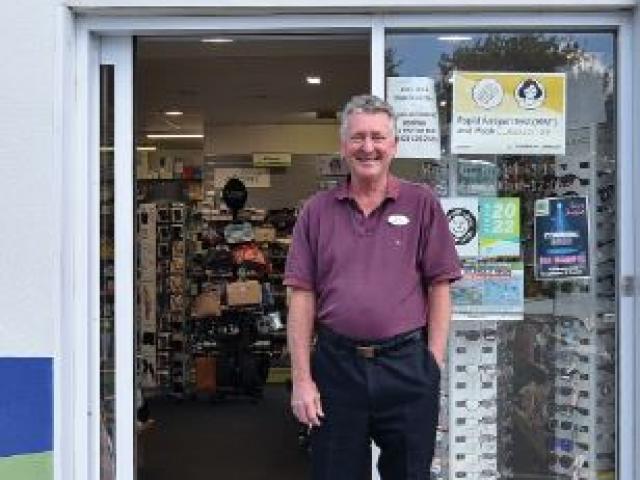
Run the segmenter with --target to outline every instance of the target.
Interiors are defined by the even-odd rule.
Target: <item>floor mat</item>
[[[156,423],[143,434],[139,480],[265,480],[269,479],[288,480],[304,480],[309,478],[309,455],[298,445],[297,428],[289,412],[289,395],[283,385],[268,385],[265,389],[264,398],[256,403],[244,398],[229,398],[222,401],[194,400],[154,400],[150,402],[151,417]]]

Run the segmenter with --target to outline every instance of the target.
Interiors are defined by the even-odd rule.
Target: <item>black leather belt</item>
[[[374,358],[387,352],[396,350],[419,341],[426,342],[425,329],[421,328],[393,336],[386,339],[374,340],[361,340],[353,339],[337,333],[325,327],[320,327],[318,331],[318,338],[320,342],[326,342],[331,345],[351,351],[364,358]]]

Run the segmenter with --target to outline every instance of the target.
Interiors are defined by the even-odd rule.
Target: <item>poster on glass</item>
[[[473,258],[478,257],[479,252],[478,225],[479,206],[478,198],[474,197],[449,197],[440,199],[441,204],[449,223],[449,229],[454,239],[458,255],[462,258]]]
[[[453,106],[451,126],[451,152],[455,154],[514,154],[537,155],[565,155],[566,84],[565,73],[519,72],[467,72],[455,71],[453,77]]]
[[[397,120],[396,124],[398,143],[397,158],[404,158],[441,159],[441,149],[438,112],[436,102],[436,96],[434,80],[428,77],[388,77],[387,82],[387,98],[395,110]]]
[[[516,197],[496,197],[494,198],[480,198],[479,203],[479,256],[483,258],[508,257],[520,257],[520,199]]]
[[[581,196],[538,199],[535,203],[535,266],[536,278],[540,280],[558,280],[590,277],[589,238],[588,205],[587,197]]]
[[[522,262],[490,262],[467,260],[463,262],[463,278],[454,284],[452,290],[453,311],[455,320],[469,320],[481,317],[487,317],[493,320],[522,320],[524,310],[524,268]]]

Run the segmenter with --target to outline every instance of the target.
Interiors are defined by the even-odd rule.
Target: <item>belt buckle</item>
[[[356,351],[358,355],[364,358],[374,358],[375,356],[375,348],[376,347],[368,345],[370,346],[358,346],[356,347]]]

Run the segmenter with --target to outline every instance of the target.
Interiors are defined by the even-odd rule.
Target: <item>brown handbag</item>
[[[206,291],[199,294],[193,302],[192,311],[192,315],[196,317],[217,316],[221,313],[220,293],[213,291]]]
[[[203,393],[215,393],[217,385],[216,364],[216,359],[213,357],[196,357],[195,361],[196,367],[196,391]]]

